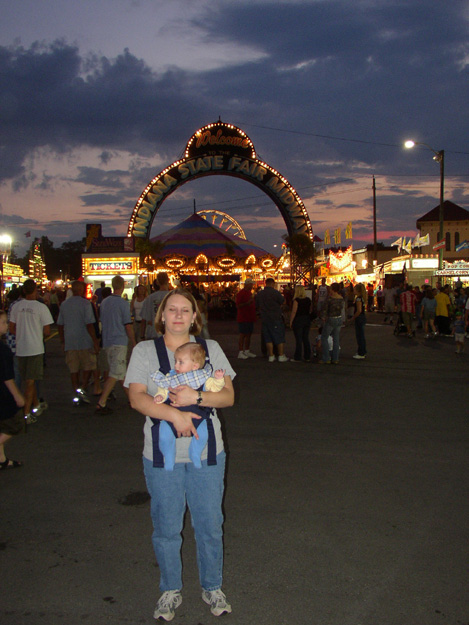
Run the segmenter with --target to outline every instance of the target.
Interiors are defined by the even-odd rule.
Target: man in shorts
[[[60,308],[57,324],[60,340],[65,352],[65,360],[70,372],[74,396],[72,401],[76,404],[90,404],[85,390],[89,382],[92,372],[96,370],[97,363],[96,355],[99,351],[99,344],[94,328],[95,319],[91,303],[84,297],[85,291],[85,283],[80,281],[74,281],[71,288],[72,296],[64,301]],[[80,371],[83,375],[80,381]]]
[[[275,287],[275,280],[272,278],[267,278],[265,282],[265,286],[263,290],[258,292],[255,298],[256,306],[259,312],[262,323],[262,333],[266,346],[268,358],[269,362],[274,362],[276,358],[273,352],[274,343],[277,346],[279,362],[285,362],[289,360],[284,354],[285,334],[285,325],[282,313],[282,306],[285,300],[283,296]]]
[[[102,327],[102,343],[105,350],[109,366],[109,374],[104,384],[102,393],[96,407],[95,413],[103,415],[112,413],[111,409],[106,405],[107,400],[118,380],[123,386],[127,368],[127,356],[129,341],[132,349],[136,345],[129,303],[121,297],[124,290],[125,282],[122,276],[117,275],[112,280],[113,294],[103,300],[100,309],[100,316]],[[126,393],[128,397],[128,389],[123,387]]]
[[[27,423],[34,423],[37,419],[37,415],[42,408],[38,399],[35,381],[43,380],[44,357],[44,338],[50,335],[50,327],[53,322],[53,318],[47,306],[37,300],[37,286],[33,279],[27,279],[23,285],[24,299],[20,300],[12,309],[10,320],[10,333],[16,336],[16,353],[20,375],[25,387],[24,395],[25,399],[24,410],[25,418]]]

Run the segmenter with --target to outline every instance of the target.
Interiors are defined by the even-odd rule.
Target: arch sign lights
[[[209,175],[227,175],[237,177],[252,183],[268,195],[277,206],[284,220],[289,234],[306,234],[313,237],[311,224],[302,200],[287,179],[268,164],[258,159],[252,142],[242,130],[233,125],[219,121],[203,127],[192,136],[187,144],[183,158],[174,162],[152,179],[140,196],[131,215],[127,235],[139,238],[148,238],[153,220],[165,199],[180,186],[192,180]]]

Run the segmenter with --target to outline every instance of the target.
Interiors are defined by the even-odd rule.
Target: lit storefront
[[[134,239],[127,237],[102,237],[100,224],[87,224],[86,253],[82,254],[82,274],[85,282],[92,285],[93,293],[104,282],[106,287],[111,287],[112,278],[117,275],[121,275],[125,281],[124,294],[131,300],[133,293],[134,287],[138,285],[140,269],[139,264],[140,254],[134,251]]]
[[[463,261],[456,261],[452,263],[444,261],[442,270],[437,270],[436,275],[439,280],[443,279],[443,281],[452,283],[461,282],[464,287],[469,286],[469,262]]]
[[[380,275],[384,277],[389,276],[396,276],[395,281],[399,280],[399,276],[408,283],[419,287],[423,285],[435,286],[437,279],[438,257],[431,255],[403,255],[405,256],[396,257],[380,266]]]
[[[15,284],[18,286],[24,282],[28,278],[24,274],[23,269],[18,265],[7,263],[3,263],[3,275],[4,285],[5,289],[9,290]]]
[[[356,277],[356,264],[353,258],[353,254],[352,247],[350,246],[345,250],[340,250],[336,252],[329,251],[327,266],[323,266],[321,270],[321,277],[326,277],[326,281],[329,283],[347,281],[354,281]]]
[[[125,288],[124,292],[130,300],[133,294],[133,288],[138,285],[139,263],[139,253],[124,253],[120,254],[112,253],[103,253],[98,256],[94,254],[83,254],[82,259],[83,269],[82,274],[86,282],[91,284],[94,292],[103,281],[106,286],[111,287],[112,278],[117,275],[121,275],[125,280]]]

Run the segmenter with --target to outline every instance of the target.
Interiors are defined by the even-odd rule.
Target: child
[[[465,330],[465,326],[464,317],[462,311],[458,310],[455,314],[453,325],[453,333],[455,338],[456,346],[456,353],[463,353],[464,349]]]
[[[313,357],[322,356],[322,340],[321,333],[319,333],[316,338],[315,341],[313,349]],[[332,336],[329,336],[328,339],[329,352],[331,353],[333,348],[333,340]]]
[[[195,389],[203,388],[203,390],[218,392],[225,386],[224,370],[217,370],[211,378],[212,368],[210,364],[206,364],[205,349],[198,343],[188,342],[175,350],[175,368],[166,375],[159,371],[151,375],[152,380],[159,384],[154,399],[155,403],[161,403],[168,401],[169,389],[182,385],[187,385]],[[159,448],[164,457],[164,465],[166,470],[174,470],[176,440],[173,431],[168,423],[162,419],[159,428]],[[201,454],[208,441],[208,431],[206,419],[197,420],[196,426],[199,438],[192,438],[189,448],[189,456],[196,467],[201,468]]]
[[[24,405],[25,401],[14,380],[14,374],[13,355],[10,349],[4,342],[0,340],[0,470],[12,468],[18,468],[24,465],[21,461],[7,459],[3,446],[15,435],[19,434],[22,430],[24,426],[24,415],[21,409]],[[4,311],[0,311],[0,335],[3,336],[7,331],[7,313]]]

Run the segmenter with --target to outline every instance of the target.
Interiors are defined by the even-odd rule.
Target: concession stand
[[[86,231],[86,251],[82,256],[82,273],[84,280],[92,286],[93,292],[104,282],[106,286],[111,287],[112,278],[116,275],[121,275],[125,281],[124,294],[131,300],[133,293],[134,287],[138,285],[140,269],[139,264],[140,254],[135,251],[133,238],[125,237],[102,237],[101,224],[87,224]]]

